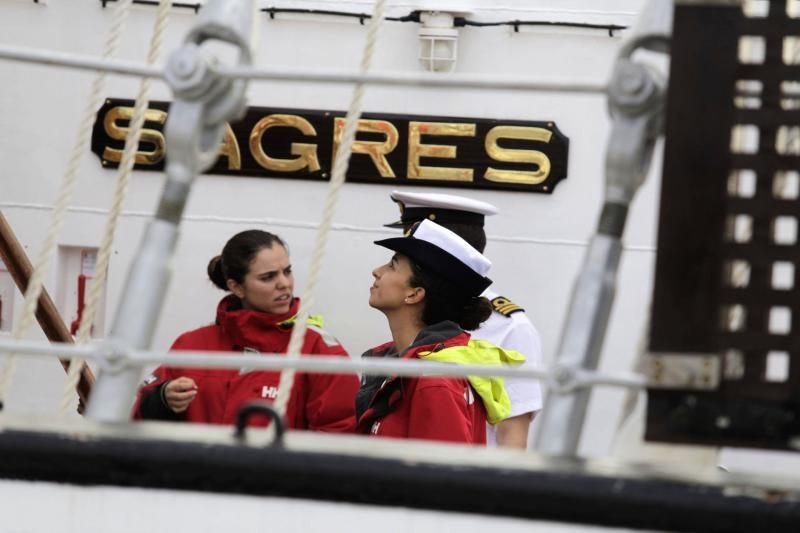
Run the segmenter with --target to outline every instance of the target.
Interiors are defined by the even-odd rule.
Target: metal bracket
[[[570,456],[576,455],[589,400],[589,391],[585,388],[574,388],[571,374],[575,371],[594,371],[597,367],[614,297],[617,272],[622,249],[622,238],[630,203],[645,178],[651,162],[655,144],[662,131],[666,82],[658,73],[632,59],[634,53],[642,47],[666,51],[669,32],[668,14],[671,6],[670,0],[651,0],[643,13],[652,15],[652,20],[663,22],[655,33],[650,25],[624,45],[617,59],[608,90],[608,102],[612,125],[606,156],[606,182],[604,202],[596,234],[592,238],[581,272],[575,284],[554,367],[557,388],[548,394],[539,424],[537,450],[547,455]]]
[[[217,68],[218,60],[202,45],[207,41],[225,42],[238,48],[238,66],[251,66],[253,60],[249,42],[254,18],[254,4],[247,2],[215,2],[207,5],[200,16],[200,20],[187,36],[185,44],[171,55],[165,68],[165,78],[175,94],[175,101],[171,104],[165,132],[169,154],[166,170],[168,178],[156,217],[178,223],[188,196],[188,189],[196,176],[211,167],[218,157],[219,147],[227,121],[242,117],[246,110],[245,92],[247,81],[243,79],[231,80],[220,75]]]
[[[721,357],[717,354],[651,354],[644,359],[644,372],[648,379],[648,387],[656,389],[707,390],[715,390],[720,386],[722,368]]]
[[[609,112],[613,119],[606,160],[606,202],[628,205],[643,182],[650,167],[655,144],[663,129],[663,114],[665,98],[665,81],[655,70],[622,56],[617,62],[608,90]]]

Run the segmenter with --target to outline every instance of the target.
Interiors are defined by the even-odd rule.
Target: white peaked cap
[[[412,234],[415,239],[426,241],[451,254],[475,272],[482,276],[486,276],[491,268],[491,261],[470,245],[462,238],[455,233],[439,225],[428,220],[423,220]]]
[[[404,237],[400,237],[380,240],[375,243],[405,255],[428,270],[463,286],[464,290],[475,296],[480,295],[492,282],[487,276],[492,263],[457,234],[429,220],[423,220],[412,228]]]
[[[391,199],[400,205],[402,220],[386,225],[390,227],[401,227],[426,219],[442,224],[469,224],[483,226],[485,216],[496,215],[500,211],[492,204],[470,198],[448,194],[434,193],[404,192],[395,189],[391,194]]]

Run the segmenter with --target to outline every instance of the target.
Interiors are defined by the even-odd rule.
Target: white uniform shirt
[[[507,316],[493,310],[488,320],[472,333],[472,338],[486,340],[505,349],[516,350],[526,356],[526,360],[521,367],[530,368],[542,368],[542,354],[540,336],[524,312],[520,311]],[[505,385],[511,404],[511,410],[510,417],[539,411],[542,407],[542,390],[537,379],[505,378]],[[487,424],[487,446],[496,447],[496,431],[494,426]],[[482,295],[491,301],[500,295],[488,289]]]

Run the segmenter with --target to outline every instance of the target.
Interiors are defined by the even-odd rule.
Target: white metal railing
[[[144,367],[161,364],[178,367],[213,368],[226,368],[247,370],[281,370],[292,368],[300,372],[334,374],[350,374],[359,373],[375,375],[464,377],[469,376],[512,377],[542,379],[548,388],[561,390],[597,386],[611,386],[637,389],[646,387],[646,377],[639,374],[624,372],[577,371],[567,379],[547,369],[536,368],[532,369],[509,366],[467,365],[407,360],[365,358],[357,360],[344,357],[324,357],[312,356],[291,360],[283,354],[267,354],[247,355],[240,352],[190,351],[165,352],[128,349],[107,344],[81,345],[0,339],[0,352],[12,352],[19,355],[58,357],[78,357],[96,361],[102,365],[113,367]]]
[[[291,81],[380,85],[405,87],[409,86],[470,89],[522,90],[569,93],[604,94],[606,90],[605,82],[513,77],[479,74],[453,74],[386,72],[377,72],[361,74],[322,69],[307,70],[286,68],[270,68],[219,66],[215,71],[222,77],[233,79],[244,79],[256,81]],[[164,67],[117,59],[107,60],[92,56],[8,45],[0,45],[0,59],[86,70],[99,71],[122,75],[163,79]]]

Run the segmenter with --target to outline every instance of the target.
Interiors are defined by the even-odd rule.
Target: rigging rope
[[[23,312],[13,331],[13,338],[19,340],[25,337],[33,323],[39,299],[43,289],[43,281],[47,274],[56,248],[56,240],[64,223],[66,211],[72,197],[77,181],[77,173],[83,156],[87,151],[96,114],[102,100],[102,92],[105,86],[106,72],[100,72],[94,80],[91,92],[66,171],[63,178],[61,188],[52,213],[48,232],[34,266],[25,295]],[[113,13],[112,20],[104,50],[103,59],[109,59],[116,55],[132,2],[132,0],[122,0]],[[5,399],[16,367],[16,355],[12,353],[6,356],[0,369],[0,407]]]
[[[129,179],[135,162],[135,158],[148,107],[151,79],[142,78],[138,92],[118,172],[115,192],[98,252],[95,273],[89,281],[88,298],[76,337],[76,344],[85,344],[90,340],[91,330],[95,321],[98,304],[102,296],[111,254],[111,249],[125,199],[127,195]],[[147,64],[153,64],[158,60],[173,0],[160,0],[152,37],[147,56]],[[71,360],[64,386],[60,409],[62,416],[72,412],[75,399],[75,388],[80,378],[80,374],[85,362],[82,358],[75,358]]]
[[[335,157],[330,185],[321,223],[317,236],[308,279],[301,301],[297,321],[294,326],[287,353],[287,358],[294,359],[299,357],[307,327],[308,311],[313,303],[315,290],[325,252],[325,247],[331,227],[339,192],[344,182],[359,120],[362,112],[362,104],[364,92],[364,84],[359,82],[355,84],[346,120],[341,143]],[[370,70],[380,27],[385,15],[386,0],[377,0],[368,26],[366,40],[359,72],[363,75]],[[274,407],[280,415],[284,416],[293,385],[295,372],[291,370],[282,372]]]

